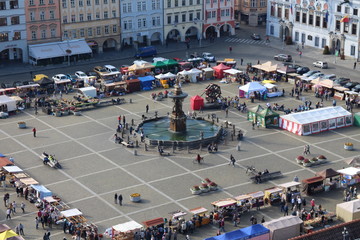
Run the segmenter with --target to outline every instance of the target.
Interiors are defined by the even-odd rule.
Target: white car
[[[104,69],[108,72],[114,74],[120,74],[120,71],[115,67],[111,65],[104,65]]]
[[[63,74],[58,74],[56,75],[55,75],[51,78],[55,81],[62,81],[69,80],[67,76]]]
[[[89,78],[85,73],[81,71],[77,71],[76,73],[75,71],[75,74],[79,79],[83,80],[87,80]]]
[[[321,61],[315,61],[317,62],[313,62],[313,66],[316,67],[322,68],[323,69],[328,68],[328,66],[327,62]]]
[[[212,54],[208,52],[204,52],[203,54],[202,52],[202,58],[209,62],[215,62],[216,60],[215,61],[215,56]]]
[[[321,77],[325,76],[325,74],[320,72],[316,73],[305,79],[305,80],[309,81],[313,80],[317,78],[323,78]]]

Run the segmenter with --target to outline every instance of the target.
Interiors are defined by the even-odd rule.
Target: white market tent
[[[202,71],[196,68],[192,68],[192,69],[188,71],[188,72],[190,76],[190,81],[193,82],[197,82],[197,76],[199,76],[202,72]]]
[[[3,169],[9,173],[14,173],[23,172],[23,170],[17,166],[4,166]]]
[[[280,116],[280,128],[285,129],[298,135],[309,135],[313,133],[318,133],[320,132],[338,128],[350,126],[353,124],[353,119],[351,113],[346,110],[340,106],[330,107],[322,108],[296,113],[285,115]]]
[[[163,75],[165,76],[163,77],[168,78],[174,78],[178,75],[176,75],[170,72],[167,73]]]
[[[147,64],[149,62],[142,60],[136,60],[132,63],[139,66],[140,66],[144,64]]]
[[[348,202],[340,203],[336,205],[336,212],[337,218],[345,222],[348,222],[353,220],[360,219],[360,199],[356,199]]]
[[[96,97],[97,95],[97,91],[95,87],[89,86],[91,87],[87,87],[81,88],[77,91],[81,92],[84,96],[89,97]]]
[[[288,189],[286,188],[296,187],[294,186],[299,186],[302,184],[299,182],[291,181],[293,182],[282,183],[284,184],[279,184],[278,187],[284,188]]]
[[[114,231],[119,232],[125,233],[131,231],[138,230],[136,229],[141,229],[143,226],[140,224],[134,221],[130,221],[125,223],[116,225],[112,227]]]
[[[160,73],[162,74],[155,75],[155,78],[158,79],[165,79],[166,78],[164,74]]]
[[[295,216],[286,216],[267,222],[263,223],[263,226],[269,229],[270,231],[270,239],[273,240],[287,240],[289,239],[300,235],[300,229],[301,225],[303,222],[299,217]]]
[[[227,73],[231,75],[234,75],[239,74],[244,72],[236,69],[231,68],[231,69],[224,70],[224,71],[222,72]]]
[[[75,216],[80,216],[84,214],[79,210],[76,208],[73,209],[65,210],[66,211],[61,211],[60,213],[63,217],[68,218]]]
[[[360,168],[350,167],[347,168],[338,170],[337,171],[337,172],[343,175],[352,176],[358,175],[360,172]]]
[[[7,107],[7,111],[10,112],[12,111],[16,111],[17,107],[16,109],[16,100],[13,99],[5,95],[1,95],[0,98],[0,106],[2,105],[6,105]]]
[[[266,91],[267,89],[266,87],[262,85],[258,82],[250,82],[245,85],[239,87],[239,90],[247,93],[258,91],[261,92],[261,93]]]

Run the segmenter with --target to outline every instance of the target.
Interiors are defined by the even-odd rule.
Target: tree
[[[323,54],[324,55],[329,55],[330,53],[329,47],[327,45],[324,47]]]

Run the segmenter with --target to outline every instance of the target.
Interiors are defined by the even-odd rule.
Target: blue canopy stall
[[[206,240],[269,240],[270,238],[270,230],[266,228],[260,224],[256,224],[251,226],[233,231],[232,232],[228,232],[218,236],[212,237],[205,239]]]
[[[31,185],[31,189],[32,188],[36,191],[36,195],[38,198],[43,199],[45,197],[52,196],[52,192],[45,187],[46,186],[40,185]]]
[[[152,82],[156,79],[152,76],[146,76],[144,77],[139,77],[138,79],[140,80],[141,88],[144,91],[148,90],[152,90],[153,89],[152,84]]]

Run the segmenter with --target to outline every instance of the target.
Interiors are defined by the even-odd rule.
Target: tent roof
[[[235,69],[231,68],[233,69],[230,69],[224,70],[224,72],[232,75],[238,74],[243,72],[242,71]]]
[[[333,88],[334,86],[335,85],[333,81],[328,79],[327,79],[320,81],[319,84],[320,85],[327,88]]]
[[[270,116],[278,116],[280,115],[269,108],[267,108],[262,110],[258,113],[258,114],[263,117]]]
[[[194,214],[199,214],[204,213],[208,211],[209,210],[203,207],[199,207],[197,208],[191,209],[188,211]]]
[[[341,174],[337,172],[333,169],[331,168],[327,168],[329,169],[326,169],[322,171],[316,173],[317,176],[320,176],[324,178],[328,178],[340,175]]]
[[[6,231],[6,230],[10,230],[11,229],[8,225],[4,224],[0,224],[0,233]]]
[[[215,70],[223,70],[230,69],[230,67],[225,65],[222,63],[212,68]]]
[[[184,70],[182,71],[177,73],[177,75],[181,75],[179,74],[183,75],[187,75],[190,73],[188,71]]]
[[[266,233],[269,233],[270,231],[269,229],[260,224],[256,224],[245,228],[239,229],[243,232],[249,235],[250,238],[262,235]]]
[[[44,192],[44,193],[46,192],[50,193],[52,192],[45,187],[46,186],[40,185],[31,185],[31,189],[32,188],[39,192]]]
[[[234,231],[225,233],[218,236],[211,237],[209,238],[204,239],[206,240],[241,240],[245,239],[244,240],[249,238],[249,235],[244,232],[240,229]]]
[[[152,76],[146,76],[144,77],[139,77],[138,79],[142,82],[152,81],[156,79]]]
[[[10,173],[21,172],[23,172],[23,170],[17,166],[3,166],[3,169]]]
[[[192,97],[191,96],[191,100],[204,100],[201,96],[197,95],[196,95]]]
[[[250,112],[257,113],[265,109],[260,105],[257,106],[249,109]]]
[[[301,183],[299,182],[291,181],[293,182],[282,183],[284,184],[279,184],[278,187],[287,188],[288,188],[301,185]]]
[[[296,225],[302,224],[303,222],[299,217],[295,216],[285,216],[277,219],[275,219],[271,221],[263,223],[263,226],[273,231],[279,229],[285,228]]]
[[[128,222],[116,225],[112,227],[115,231],[122,232],[126,232],[142,228],[142,225],[134,221],[130,221]]]
[[[358,174],[359,172],[360,174],[360,168],[350,167],[347,168],[338,170],[336,171],[339,173],[345,175],[353,176]]]
[[[236,201],[233,199],[229,198],[227,199],[221,200],[213,202],[210,204],[214,205],[218,207],[225,207],[230,206],[236,204]]]
[[[292,68],[291,68],[288,66],[279,66],[281,67],[277,68],[277,72],[284,73],[282,74],[292,73],[296,73],[296,69]]]
[[[144,221],[143,223],[145,226],[146,227],[156,226],[164,223],[164,219],[160,217],[161,218],[157,218],[150,220]]]
[[[360,165],[360,157],[358,156],[354,156],[356,157],[352,157],[342,160],[349,165],[358,166]]]
[[[342,203],[337,204],[340,208],[344,209],[353,213],[355,212],[359,212],[360,210],[360,199],[355,199],[357,200],[354,200]]]
[[[38,84],[43,85],[49,84],[53,84],[55,82],[53,80],[45,77],[44,77],[37,81]]]
[[[155,63],[159,61],[165,62],[164,61],[168,60],[168,59],[161,57],[156,57],[154,58],[153,59],[153,63]]]
[[[11,102],[15,102],[17,100],[15,100],[10,97],[6,95],[0,95],[0,103],[3,104]]]
[[[248,193],[247,195],[253,198],[259,198],[264,196],[264,192],[262,191],[256,191],[258,192]]]
[[[61,211],[60,214],[67,218],[70,217],[83,215],[83,213],[79,210],[76,208],[72,209],[66,210],[65,211]]]
[[[202,69],[202,71],[206,72],[210,72],[215,70],[209,67],[206,68]]]
[[[262,85],[258,82],[250,82],[245,85],[239,87],[239,89],[245,92],[259,91],[263,91],[267,89],[266,87]]]
[[[271,83],[267,83],[263,85],[265,86],[264,87],[268,88],[269,89],[276,87],[278,86],[276,85]]]
[[[310,184],[317,182],[323,181],[325,179],[321,176],[317,176],[313,177],[305,179],[302,180],[303,183]]]
[[[140,66],[144,64],[147,64],[148,62],[144,60],[136,60],[132,62],[134,63],[133,64],[139,65]]]
[[[128,71],[134,71],[143,69],[143,67],[142,66],[137,64],[134,64],[128,67]]]
[[[315,85],[320,83],[322,80],[319,76],[318,78],[311,80],[311,83]]]
[[[334,107],[328,107],[316,109],[313,110],[296,113],[286,114],[288,115],[282,115],[281,118],[299,124],[308,124],[310,123],[322,121],[339,117],[342,117],[351,115],[351,113],[346,110],[342,107],[341,106],[338,106]]]
[[[192,68],[192,69],[188,71],[189,73],[194,74],[198,74],[202,73],[202,71],[196,68]]]
[[[164,67],[166,67],[165,63],[161,61],[157,61],[157,62],[152,63],[153,66],[157,68]]]
[[[164,77],[169,78],[173,78],[177,76],[177,75],[174,74],[170,72],[169,72],[165,74],[164,73]]]
[[[178,65],[178,62],[176,60],[172,59],[168,59],[162,62],[164,63],[164,64],[169,66],[170,65]]]

